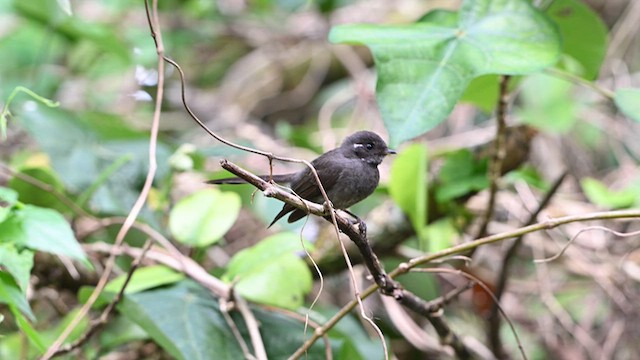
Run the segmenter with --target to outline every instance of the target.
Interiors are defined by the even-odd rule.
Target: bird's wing
[[[290,183],[296,174],[297,173],[291,173],[289,174],[285,174],[263,175],[259,175],[257,176],[266,181],[270,181],[271,180],[277,183]],[[232,178],[215,179],[206,181],[206,183],[211,184],[246,184],[247,182],[243,179],[236,177]]]
[[[330,191],[339,179],[342,168],[336,162],[337,158],[334,156],[327,156],[331,151],[316,159],[312,163],[326,192]],[[320,203],[323,203],[322,194],[319,188],[315,177],[309,168],[305,168],[301,173],[298,178],[292,181],[292,190],[299,196],[307,200]],[[291,223],[303,218],[307,213],[303,210],[297,208],[289,204],[285,204],[280,212],[276,216],[269,226],[273,225],[277,221],[288,213],[293,212],[288,218],[288,222]]]

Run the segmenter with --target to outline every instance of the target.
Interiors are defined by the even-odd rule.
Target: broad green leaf
[[[126,317],[122,316],[118,316],[111,319],[100,334],[99,336],[101,349],[106,353],[110,350],[129,343],[133,341],[138,341],[149,340],[149,335],[139,326]]]
[[[193,246],[204,247],[216,243],[231,227],[236,220],[241,207],[240,197],[235,192],[224,192],[212,188],[199,191],[180,200],[170,212],[169,221],[169,228],[178,241]]]
[[[166,351],[172,356],[180,360],[206,359],[233,360],[245,358],[220,310],[220,305],[208,290],[190,280],[184,280],[174,285],[125,296],[124,300],[118,307],[120,312],[140,326]],[[306,336],[303,323],[280,315],[253,308],[252,311],[260,325],[260,331],[269,359],[284,359],[290,356],[303,342]],[[325,359],[323,343],[316,343],[305,357],[311,360]],[[248,344],[250,342],[244,322],[236,312],[230,313],[240,333]]]
[[[19,118],[21,123],[42,149],[49,155],[52,167],[70,193],[79,193],[90,188],[96,189],[88,204],[93,210],[106,214],[125,214],[129,212],[137,197],[149,167],[148,134],[132,130],[119,116],[97,113],[88,113],[78,114],[59,108],[53,109],[38,105],[21,110]],[[156,177],[163,178],[168,172],[167,160],[171,152],[165,144],[159,142],[157,150],[158,167]],[[124,158],[130,159],[119,167],[107,179],[98,177]],[[148,212],[143,211],[143,217],[147,220],[153,219]]]
[[[100,50],[104,54],[108,54],[116,56],[112,60],[129,60],[131,56],[131,52],[123,41],[116,36],[119,33],[98,22],[86,22],[82,18],[70,16],[62,12],[65,10],[57,6],[53,1],[43,0],[33,0],[27,1],[13,0],[14,11],[21,16],[34,22],[48,29],[51,34],[55,34],[73,42],[80,42],[85,41]]]
[[[35,317],[26,298],[26,295],[23,293],[13,277],[7,272],[0,270],[0,303],[8,304],[8,305],[16,307],[19,311],[28,316],[30,320],[34,321]]]
[[[370,25],[362,24],[337,26],[329,33],[329,39],[335,43],[346,43],[366,45],[372,50],[378,75],[377,92],[378,101],[385,124],[390,134],[391,146],[424,133],[441,123],[448,115],[473,78],[488,74],[529,74],[554,64],[560,54],[560,42],[558,33],[552,22],[526,0],[465,0],[460,8],[457,26],[451,26],[449,18],[435,18],[434,22],[424,22],[408,25]]]
[[[0,243],[5,242],[13,242],[18,245],[26,247],[30,249],[66,256],[83,261],[85,265],[90,266],[85,254],[77,241],[69,224],[61,214],[54,210],[28,205],[26,205],[19,209],[13,212],[6,221],[0,224]]]
[[[435,192],[435,197],[438,203],[444,203],[460,197],[472,192],[484,189],[489,186],[489,181],[487,173],[487,160],[477,160],[469,150],[465,149],[448,154],[444,163],[439,173],[438,182]]]
[[[572,129],[578,117],[579,105],[571,95],[571,91],[575,85],[564,79],[541,73],[529,76],[521,85],[521,92],[522,106],[518,112],[524,123],[549,132],[564,133]]]
[[[618,191],[612,191],[604,183],[592,178],[586,178],[581,181],[581,185],[586,197],[594,204],[604,207],[616,209],[619,208],[627,208],[632,206],[640,200],[640,186],[632,187]]]
[[[30,273],[33,266],[34,255],[32,251],[25,249],[19,251],[13,243],[4,242],[0,242],[0,267],[12,275],[18,285],[24,294],[26,293],[29,282]]]
[[[421,144],[415,144],[403,150],[395,159],[392,165],[390,179],[388,187],[390,195],[402,210],[408,215],[417,234],[421,233],[427,222],[427,154],[425,146]]]
[[[238,359],[243,358],[242,353],[228,326],[219,310],[219,305],[213,298],[210,292],[194,284],[190,280],[173,286],[127,295],[118,306],[120,312],[145,330],[151,338],[173,357],[184,360],[199,359],[209,359],[214,353],[218,359]]]
[[[295,253],[301,251],[300,238],[297,234],[285,232],[268,237],[252,247],[238,252],[230,261],[224,277],[226,281],[233,282],[235,290],[247,299],[290,309],[296,309],[302,305],[305,294],[311,290],[312,282],[312,276],[305,262]],[[310,250],[311,246],[308,242],[305,246]]]
[[[21,202],[38,206],[52,208],[60,211],[69,210],[53,193],[24,180],[17,176],[13,176],[9,182],[8,186],[18,192]],[[49,185],[53,188],[60,192],[64,192],[63,185],[51,169],[36,167],[20,169],[19,174],[28,176]]]
[[[11,189],[0,186],[0,223],[4,221],[9,215],[13,206],[17,203],[18,197],[18,193]]]
[[[165,285],[171,284],[179,281],[185,278],[184,274],[162,265],[156,265],[154,266],[149,266],[137,269],[133,274],[124,292],[126,294],[130,294]],[[94,305],[94,308],[99,308],[111,302],[124,284],[127,274],[124,274],[112,280],[107,284]],[[95,288],[93,287],[82,287],[78,294],[78,301],[85,303]]]
[[[557,25],[563,41],[563,47],[562,52],[570,56],[579,62],[582,66],[582,71],[578,74],[588,80],[594,80],[598,74],[606,53],[608,40],[608,31],[606,26],[597,14],[586,4],[579,0],[554,0],[545,12]]]
[[[640,122],[640,89],[630,88],[622,88],[616,90],[615,96],[614,100],[616,105],[624,115],[636,121]]]

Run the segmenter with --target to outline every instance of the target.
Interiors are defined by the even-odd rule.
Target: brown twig
[[[152,36],[155,42],[158,55],[158,61],[157,65],[158,73],[158,84],[156,92],[156,96],[155,107],[150,132],[149,155],[149,168],[142,189],[127,218],[117,235],[114,243],[116,247],[122,245],[125,237],[131,228],[145,203],[153,182],[157,168],[157,162],[156,158],[160,116],[164,89],[164,78],[165,68],[163,59],[164,49],[160,33],[156,32],[157,26],[157,0],[153,0],[153,16],[151,16],[148,3],[148,0],[145,0],[145,7]],[[50,359],[57,351],[75,328],[77,327],[81,319],[84,318],[103,290],[113,269],[115,262],[115,255],[110,255],[105,266],[105,270],[90,297],[63,331],[48,349],[41,359],[46,360]]]
[[[442,273],[448,273],[457,275],[465,277],[475,283],[479,285],[491,298],[494,304],[500,313],[507,321],[510,327],[515,339],[523,359],[528,359],[525,353],[521,342],[513,324],[500,305],[499,300],[486,284],[476,277],[466,272],[459,270],[455,270],[443,268],[435,268],[431,269],[425,268],[414,268],[410,271],[417,272]]]
[[[476,239],[486,236],[488,225],[493,215],[498,187],[498,183],[502,172],[502,166],[506,156],[506,117],[508,105],[508,87],[510,75],[502,75],[500,79],[499,88],[499,95],[496,113],[496,130],[495,147],[491,159],[489,169],[489,176],[490,182],[488,203],[482,218],[481,224],[475,237]]]
[[[58,349],[52,356],[59,356],[70,352],[78,348],[88,341],[92,336],[104,326],[106,325],[114,309],[122,299],[125,291],[135,271],[139,266],[141,262],[150,248],[153,242],[150,238],[144,245],[141,252],[136,257],[131,265],[124,282],[121,288],[114,298],[103,311],[100,317],[91,322],[89,329],[79,338],[73,343],[69,344]]]

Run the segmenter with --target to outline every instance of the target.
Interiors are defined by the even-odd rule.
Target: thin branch
[[[117,235],[114,243],[116,247],[121,246],[125,237],[137,218],[145,203],[153,182],[157,168],[157,162],[156,158],[160,116],[164,91],[164,78],[165,68],[163,59],[164,49],[160,32],[155,31],[158,27],[157,20],[157,0],[153,0],[153,18],[150,14],[148,0],[145,0],[145,7],[149,24],[151,35],[156,43],[156,47],[158,55],[158,81],[155,106],[150,132],[149,153],[149,168],[142,189],[127,218]],[[90,297],[63,331],[48,349],[41,359],[46,360],[50,359],[57,351],[75,328],[86,315],[101,293],[106,285],[115,264],[116,255],[111,254],[105,266],[105,270]]]
[[[550,257],[542,259],[535,259],[534,263],[540,264],[539,263],[551,262],[556,260],[562,256],[573,242],[583,233],[588,231],[597,230],[608,232],[620,237],[634,237],[640,235],[640,231],[636,231],[627,233],[620,232],[601,226],[589,226],[591,227],[584,228],[577,232],[562,248],[558,253]]]
[[[62,347],[53,354],[54,357],[68,353],[78,348],[88,341],[94,334],[107,324],[108,321],[115,308],[122,299],[125,291],[134,273],[138,268],[141,262],[152,245],[153,241],[149,238],[146,242],[141,251],[134,260],[128,272],[123,285],[115,297],[107,306],[103,311],[100,317],[92,322],[88,330],[84,333],[73,343]]]
[[[578,84],[595,91],[601,95],[609,100],[613,100],[615,97],[615,93],[610,90],[600,86],[593,82],[563,70],[555,68],[548,68],[543,71],[548,74],[568,81],[573,83]]]
[[[256,320],[247,303],[243,298],[238,296],[234,296],[235,304],[240,313],[244,320],[247,328],[249,332],[251,341],[258,360],[266,360],[268,359],[267,355],[261,335],[259,331],[259,325],[257,320]]]
[[[440,273],[448,273],[457,275],[465,277],[469,279],[479,285],[484,290],[486,294],[490,296],[501,315],[506,319],[513,334],[521,354],[522,358],[526,360],[527,357],[519,337],[517,333],[513,324],[500,305],[499,300],[494,294],[488,286],[478,278],[466,272],[459,270],[455,270],[443,268],[414,268],[410,271],[417,272]]]
[[[499,95],[496,113],[496,130],[495,145],[489,168],[489,176],[490,182],[489,193],[489,197],[487,205],[481,221],[481,224],[475,237],[476,239],[486,236],[488,225],[493,215],[495,206],[496,196],[498,188],[498,183],[502,173],[502,168],[506,155],[506,118],[508,103],[508,87],[510,76],[506,75],[502,75],[500,79],[499,88]]]

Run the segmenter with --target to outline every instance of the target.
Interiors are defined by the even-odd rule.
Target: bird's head
[[[383,160],[386,155],[393,154],[397,152],[388,148],[384,140],[378,134],[368,131],[360,131],[351,135],[344,140],[341,147],[347,157],[354,157],[359,158],[370,164],[379,165]]]

